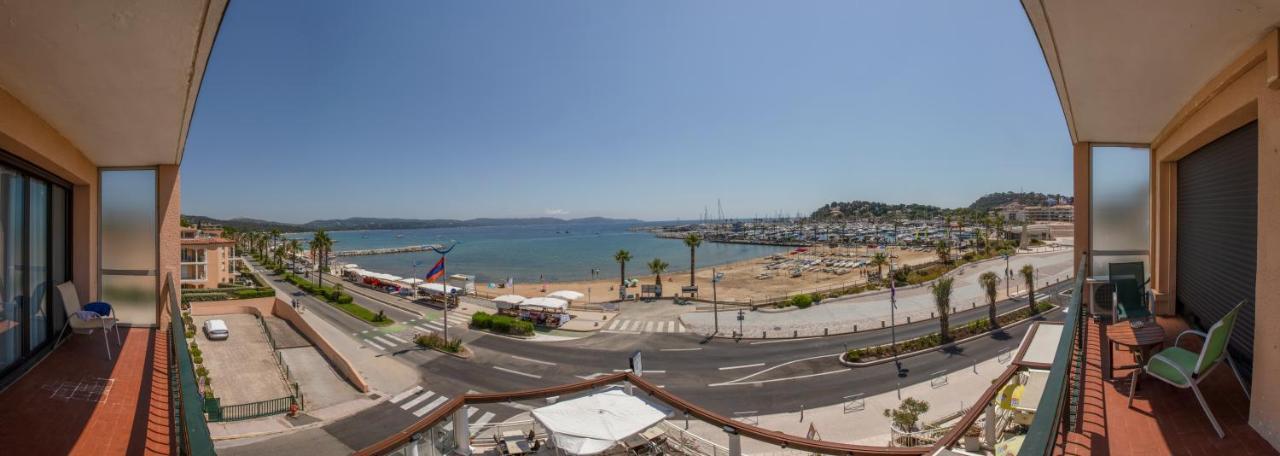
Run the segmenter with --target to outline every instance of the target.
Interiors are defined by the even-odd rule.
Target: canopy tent
[[[424,281],[422,279],[414,278],[407,278],[400,281],[409,286],[415,286],[423,283]]]
[[[446,293],[461,292],[461,288],[435,283],[426,283],[417,286],[417,289],[424,292],[437,294]]]
[[[354,269],[358,269],[358,265],[353,263],[349,263],[341,266],[342,269],[345,270]]]
[[[520,303],[520,307],[537,307],[550,310],[558,310],[562,311],[567,309],[568,304],[565,300],[548,297],[536,297],[532,298],[529,298]]]
[[[573,301],[582,299],[584,296],[584,294],[576,291],[566,290],[560,290],[551,293],[546,296],[548,297],[562,299],[568,301]]]
[[[533,418],[548,431],[557,449],[573,455],[594,455],[606,451],[628,437],[638,434],[664,420],[670,413],[616,388],[532,410]]]

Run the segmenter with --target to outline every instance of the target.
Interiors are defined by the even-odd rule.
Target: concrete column
[[[456,410],[453,417],[453,430],[455,443],[457,447],[456,453],[463,455],[471,455],[471,449],[469,444],[470,432],[466,411],[468,407],[464,405]]]
[[[997,418],[995,411],[995,407],[993,404],[989,404],[985,409],[984,438],[986,446],[994,447],[996,443],[996,439],[997,435],[995,427]]]
[[[736,429],[727,426],[722,429],[729,435],[728,444],[729,456],[742,456],[741,442],[741,438]]]
[[[1074,179],[1073,183],[1074,197],[1073,205],[1074,229],[1074,250],[1073,271],[1077,271],[1082,252],[1091,250],[1090,237],[1089,239],[1091,188],[1091,144],[1086,142],[1073,144],[1073,163]]]

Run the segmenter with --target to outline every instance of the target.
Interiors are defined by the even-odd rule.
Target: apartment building
[[[234,241],[221,237],[222,232],[221,228],[181,228],[181,268],[180,281],[182,288],[216,288],[221,284],[231,284],[237,275],[234,253]]]

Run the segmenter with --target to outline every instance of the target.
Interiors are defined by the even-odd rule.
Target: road
[[[642,350],[646,378],[713,411],[731,416],[736,412],[751,411],[758,414],[789,412],[843,402],[844,397],[859,393],[869,396],[930,379],[936,372],[953,372],[999,355],[1002,350],[1014,350],[1030,325],[1022,324],[950,349],[940,350],[902,360],[901,373],[892,362],[856,369],[840,366],[835,357],[849,348],[886,344],[895,335],[887,328],[837,336],[801,339],[752,340],[711,339],[691,333],[599,334],[579,339],[553,342],[531,342],[469,330],[462,326],[451,328],[476,354],[470,361],[405,346],[384,350],[370,349],[370,356],[390,356],[419,369],[423,387],[443,396],[456,396],[470,391],[489,392],[511,391],[569,383],[627,368],[629,354]],[[385,403],[326,426],[325,431],[352,448],[363,446],[413,422],[417,417],[395,404]],[[370,334],[391,334],[407,340],[413,326],[398,324],[388,328],[376,328],[308,295],[300,297],[308,312],[314,312],[357,339]],[[435,319],[440,311],[401,300],[422,310],[411,313],[384,301],[400,298],[373,299],[381,293],[346,284],[358,303],[399,321]],[[901,340],[936,332],[936,319],[897,326],[896,337]],[[953,314],[952,327],[988,316],[985,307]],[[1044,291],[1062,305],[1066,300],[1059,293],[1070,285],[1064,283]],[[1026,305],[1026,299],[998,303],[1000,313]],[[300,290],[274,276],[267,277],[290,294]],[[1058,321],[1063,313],[1053,310],[1036,319]],[[520,412],[516,409],[494,410],[497,419]]]

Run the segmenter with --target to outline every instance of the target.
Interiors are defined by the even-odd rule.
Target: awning
[[[529,298],[520,303],[520,307],[536,307],[553,310],[563,310],[567,308],[568,304],[567,302],[561,299],[548,297],[535,297],[533,298]]]
[[[568,301],[573,301],[582,299],[584,296],[584,294],[576,291],[568,290],[560,290],[551,293],[546,296],[548,297],[562,299]]]
[[[417,289],[431,293],[445,293],[460,292],[462,291],[459,287],[447,286],[436,283],[425,283],[417,286]]]
[[[510,304],[517,305],[526,300],[526,298],[519,295],[509,294],[507,295],[502,295],[492,299],[494,302]]]
[[[570,454],[579,455],[592,455],[601,453],[616,445],[624,439],[637,434],[659,423],[667,417],[668,412],[616,388],[533,410],[532,414],[535,420],[545,428],[554,440],[556,448]]]

